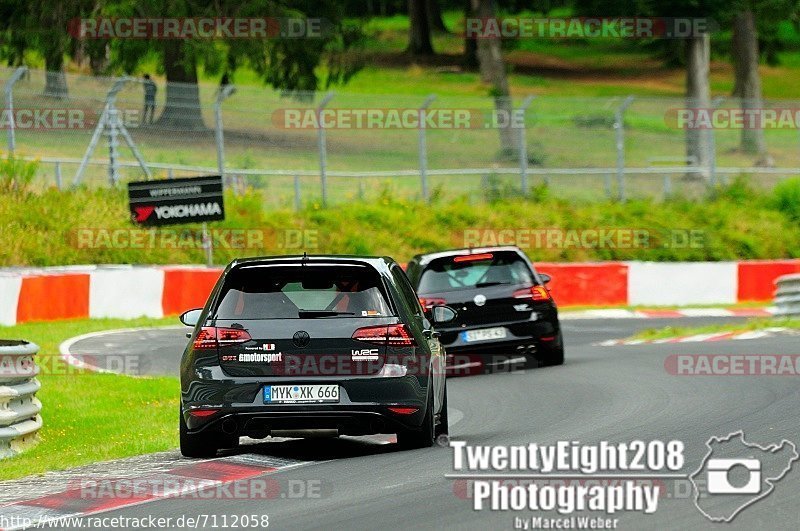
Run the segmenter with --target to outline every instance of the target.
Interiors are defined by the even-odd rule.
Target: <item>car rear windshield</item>
[[[479,288],[497,285],[533,285],[534,281],[532,273],[527,263],[517,253],[484,253],[469,255],[452,256],[433,260],[424,270],[421,275],[417,291],[421,294]]]
[[[345,265],[254,266],[243,266],[229,272],[222,289],[215,314],[217,319],[279,319],[357,317],[378,317],[392,315],[379,274],[370,266]]]

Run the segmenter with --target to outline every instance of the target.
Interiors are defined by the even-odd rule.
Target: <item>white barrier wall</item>
[[[680,306],[699,304],[733,304],[737,303],[738,277],[738,262],[659,263],[655,262],[629,262],[628,279],[628,295],[629,305]]]
[[[158,318],[164,316],[162,301],[164,286],[164,271],[159,268],[127,267],[129,268],[99,269],[90,273],[89,305],[89,318],[134,318],[143,316]]]
[[[22,281],[21,277],[17,276],[0,276],[0,325],[9,326],[15,325],[17,321],[17,307]]]

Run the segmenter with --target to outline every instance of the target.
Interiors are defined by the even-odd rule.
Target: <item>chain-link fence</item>
[[[765,188],[788,176],[800,174],[800,136],[796,123],[768,124],[762,130],[769,157],[740,149],[741,126],[699,128],[702,145],[687,150],[687,124],[702,105],[690,105],[684,98],[626,97],[593,98],[521,97],[510,101],[445,94],[402,95],[337,93],[301,93],[288,97],[268,87],[171,84],[156,82],[153,102],[146,99],[144,78],[110,78],[65,74],[62,84],[45,82],[56,74],[33,70],[0,69],[0,80],[5,86],[4,124],[9,152],[40,159],[40,183],[65,187],[77,184],[99,186],[140,179],[223,173],[232,190],[261,190],[265,201],[274,207],[315,203],[335,204],[389,194],[418,199],[467,197],[470,201],[529,192],[546,183],[552,194],[570,199],[619,198],[672,195],[701,196],[710,185],[741,174]],[[761,102],[761,109],[788,109],[797,117],[798,101]],[[709,109],[729,110],[728,117],[740,106],[734,98],[713,100]],[[53,92],[52,86],[65,86],[64,92]]]

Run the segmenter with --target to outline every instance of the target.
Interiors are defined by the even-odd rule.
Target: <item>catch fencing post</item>
[[[316,110],[318,126],[318,142],[320,166],[321,189],[323,206],[327,206],[327,163],[326,140],[326,136],[322,118],[322,112],[330,101],[335,97],[335,92],[328,92],[320,102]]]
[[[426,127],[424,115],[426,111],[436,98],[436,95],[431,94],[426,98],[418,110],[419,114],[418,143],[419,168],[421,181],[422,195],[425,202],[429,202],[429,193],[427,179],[427,155],[426,132]]]
[[[58,190],[62,190],[62,176],[61,165],[60,161],[56,161],[55,164],[55,175],[56,185]]]
[[[293,179],[294,183],[294,201],[295,211],[301,211],[301,199],[300,180],[299,175],[295,174]]]
[[[5,108],[8,115],[8,150],[10,154],[13,154],[15,150],[15,125],[13,109],[13,88],[17,81],[27,72],[28,68],[24,66],[21,66],[16,69],[6,83],[4,88],[5,96]]]
[[[624,178],[625,162],[624,125],[624,113],[634,100],[634,96],[628,96],[616,110],[615,115],[614,127],[616,135],[617,167],[617,178],[619,199],[622,203],[626,201],[625,185]]]
[[[214,107],[215,123],[215,135],[217,151],[217,162],[218,170],[223,181],[223,187],[225,182],[225,169],[224,146],[224,138],[223,123],[221,107],[222,102],[235,91],[234,85],[227,85],[218,92],[215,101]]]
[[[712,127],[707,130],[708,138],[709,160],[709,179],[713,187],[716,184],[717,179],[716,172],[716,146],[715,133],[713,127]],[[712,114],[717,107],[723,102],[725,98],[721,96],[718,96],[711,100],[711,108]]]
[[[202,222],[202,246],[205,252],[206,264],[207,267],[213,267],[213,244],[211,236],[209,233],[208,226],[207,222]]]
[[[528,177],[527,172],[528,168],[527,147],[525,114],[534,97],[532,95],[525,98],[520,107],[519,110],[522,117],[522,124],[518,134],[519,144],[519,156],[521,187],[521,191],[523,195],[527,195],[528,191]],[[546,177],[548,181],[550,180]]]

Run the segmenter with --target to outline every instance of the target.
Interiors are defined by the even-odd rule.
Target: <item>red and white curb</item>
[[[250,454],[204,460],[186,460],[173,451],[103,463],[16,480],[0,482],[0,514],[5,525],[2,531],[39,527],[48,522],[52,525],[61,522],[68,526],[69,519],[82,517],[170,498],[208,499],[220,492],[232,496],[239,490],[228,485],[244,480],[252,480],[258,477],[314,463],[316,461],[302,461]],[[280,496],[281,485],[278,481],[272,480],[260,485],[257,492],[264,498]]]
[[[751,331],[735,331],[699,334],[692,335],[658,339],[614,339],[600,342],[595,344],[595,346],[612,346],[627,345],[660,344],[691,343],[700,342],[711,342],[733,340],[748,340],[764,338],[790,332],[790,329],[779,327],[774,327],[761,330]]]
[[[564,320],[597,319],[644,319],[698,317],[769,317],[775,315],[777,308],[770,307],[766,308],[694,308],[662,310],[656,309],[631,310],[625,309],[597,309],[577,311],[564,311],[559,313],[559,319]]]

